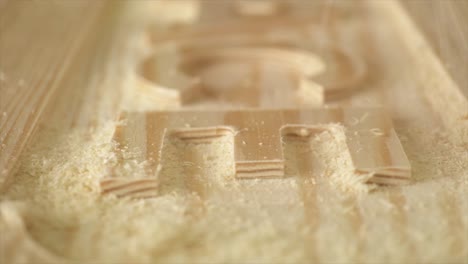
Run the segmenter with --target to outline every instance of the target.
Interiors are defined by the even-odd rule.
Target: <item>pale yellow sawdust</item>
[[[298,193],[298,183],[294,179],[276,180],[232,181],[223,161],[230,155],[232,141],[227,137],[211,146],[205,145],[199,146],[200,153],[206,153],[207,166],[212,166],[215,173],[205,175],[209,191],[199,205],[200,198],[177,181],[185,175],[179,167],[179,174],[172,174],[170,167],[165,169],[166,181],[175,183],[165,186],[161,197],[147,200],[118,199],[112,196],[100,197],[97,184],[98,179],[106,175],[108,164],[113,162],[110,139],[112,125],[97,131],[76,131],[65,137],[59,131],[45,130],[36,138],[35,143],[23,157],[14,182],[1,199],[22,201],[28,212],[25,216],[26,226],[32,237],[41,246],[58,256],[77,261],[152,263],[258,262],[262,263],[283,262],[298,263],[314,258],[322,261],[399,262],[406,260],[421,262],[433,260],[460,261],[467,257],[465,232],[468,221],[466,195],[467,190],[466,151],[454,145],[440,132],[428,133],[425,128],[412,128],[398,131],[412,163],[415,183],[406,187],[383,188],[366,195],[355,195],[340,190],[336,184],[318,181],[315,201],[319,228],[313,230],[303,218],[304,206],[309,206],[312,201],[303,200]],[[401,205],[389,198],[393,196],[402,196],[405,202]],[[309,254],[311,248],[315,249],[313,256]],[[318,138],[332,136],[325,133]],[[454,201],[453,205],[441,201]],[[194,210],[201,206],[205,209]]]
[[[184,177],[182,170],[176,166],[165,171],[169,183],[160,197],[146,200],[117,199],[110,196],[100,197],[97,180],[107,175],[109,166],[116,160],[111,151],[114,147],[110,140],[114,125],[110,123],[93,131],[73,130],[56,130],[46,125],[42,128],[20,160],[20,166],[9,189],[0,196],[2,204],[12,200],[21,202],[28,213],[23,216],[26,229],[39,246],[70,261],[93,263],[304,263],[317,262],[350,263],[466,263],[468,258],[468,177],[466,145],[457,145],[450,141],[445,133],[434,129],[409,123],[405,128],[396,129],[413,168],[414,183],[403,187],[380,188],[368,194],[359,195],[341,190],[340,185],[321,180],[308,179],[314,189],[311,199],[303,199],[298,193],[301,182],[290,179],[278,180],[231,181],[223,161],[229,154],[229,140],[214,147],[201,147],[200,151],[214,153],[206,160],[211,160],[214,173],[205,176],[212,189],[202,205],[198,196],[186,190],[177,180]],[[323,154],[339,151],[340,147],[330,143],[330,150],[325,145]],[[38,259],[24,254],[24,262],[39,263]],[[312,211],[312,220],[305,217],[305,207]],[[142,164],[134,163],[128,174]],[[11,230],[2,228],[2,237]],[[343,163],[347,162],[346,156],[341,156]],[[150,104],[139,110],[152,108]],[[6,249],[2,242],[0,252]],[[200,207],[204,210],[193,210]]]

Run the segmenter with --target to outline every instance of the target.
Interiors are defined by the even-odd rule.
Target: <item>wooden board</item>
[[[0,12],[0,111],[1,115],[0,122],[0,186],[5,185],[18,157],[28,141],[45,109],[55,95],[58,85],[66,73],[92,27],[96,27],[95,22],[102,7],[102,3],[71,2],[67,3],[51,3],[37,4],[25,1],[2,1]],[[33,25],[31,21],[42,21]]]
[[[101,183],[102,193],[114,193],[121,197],[129,195],[143,197],[139,190],[145,193],[154,189],[162,166],[163,145],[164,141],[171,138],[194,144],[209,144],[218,138],[228,136],[233,137],[233,152],[234,166],[233,173],[237,179],[262,179],[286,177],[283,144],[287,137],[306,142],[318,134],[331,130],[329,124],[341,124],[345,127],[341,132],[346,139],[346,148],[352,161],[351,170],[355,171],[357,178],[364,174],[369,175],[364,182],[392,185],[410,182],[411,168],[390,120],[383,109],[349,109],[318,109],[284,110],[269,110],[203,111],[187,112],[181,111],[137,113],[124,113],[121,119],[122,125],[117,127],[114,138],[119,146],[117,153],[123,150],[138,153],[134,159],[148,162],[146,182],[138,178],[131,180],[123,178],[104,179]],[[189,161],[181,158],[181,162],[187,162],[198,166],[199,157],[190,157]],[[154,197],[153,192],[150,197]]]
[[[468,12],[468,2],[455,0],[447,1],[436,1],[430,4],[423,0],[415,0],[411,1],[402,1],[402,3],[426,38],[444,67],[450,74],[466,97],[468,96],[468,73],[466,55],[468,49],[466,36],[468,35],[468,18],[466,15]]]
[[[70,70],[60,83],[57,98],[48,105],[46,116],[28,149],[21,157],[11,183],[1,194],[0,219],[1,237],[1,257],[9,262],[59,262],[155,263],[194,262],[273,263],[332,262],[336,263],[433,262],[466,262],[468,254],[467,151],[468,132],[466,119],[468,102],[453,79],[401,5],[395,1],[291,1],[295,6],[254,6],[245,11],[245,3],[234,1],[205,1],[199,6],[193,1],[130,1],[108,6],[95,30]],[[117,121],[122,111],[140,119],[168,110],[183,111],[191,116],[197,116],[196,111],[209,112],[216,116],[227,111],[250,111],[245,107],[286,106],[303,107],[301,97],[307,103],[324,109],[386,108],[385,115],[393,122],[391,139],[399,139],[411,165],[412,181],[409,185],[360,189],[356,192],[342,187],[335,179],[355,179],[346,169],[349,163],[340,133],[321,133],[306,143],[296,137],[284,144],[283,153],[288,177],[244,180],[233,178],[234,156],[233,138],[221,137],[208,144],[169,140],[161,170],[151,171],[150,159],[140,149],[153,134],[144,129],[118,136],[126,123]],[[242,48],[282,49],[295,54],[302,49],[315,58],[309,65],[320,65],[309,76],[287,61],[272,69],[258,64],[264,57],[244,58],[240,64],[228,63],[229,52],[213,58],[207,55],[232,41]],[[223,93],[212,93],[214,86],[225,83],[212,76],[220,76],[230,84],[239,76],[256,76],[241,70],[247,68],[254,72],[260,68],[266,78],[254,79],[245,87],[263,87],[255,100],[247,101],[242,97],[220,104]],[[133,181],[139,177],[134,189],[148,199],[130,199],[101,194],[101,186],[116,184],[115,179]],[[239,14],[261,16],[271,12],[282,19],[249,18],[237,26]],[[267,93],[269,85],[281,87],[280,82],[289,87],[274,97]],[[221,33],[228,28],[230,34],[206,43],[205,39]],[[307,80],[306,90],[297,89],[297,76]],[[242,31],[254,31],[255,41],[245,41]],[[200,131],[183,128],[182,136],[198,136]],[[202,85],[192,85],[191,78],[202,75]],[[266,30],[271,22],[274,26],[273,41]],[[119,153],[118,143],[123,143],[131,148]],[[144,178],[158,172],[162,181]],[[147,137],[132,137],[134,144],[125,144],[131,134]],[[342,162],[341,170],[331,170],[337,161]],[[202,60],[207,67],[195,67]],[[149,192],[140,192],[141,183]],[[149,131],[160,131],[155,124]],[[274,77],[275,82],[271,84],[266,81]],[[211,26],[223,29],[212,31]],[[231,41],[220,41],[231,36]]]

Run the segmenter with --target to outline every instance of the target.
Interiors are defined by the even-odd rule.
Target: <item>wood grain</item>
[[[138,62],[145,59],[138,46],[149,26],[146,22],[168,25],[168,14],[175,14],[179,19],[187,12],[169,12],[162,7],[162,1],[128,1],[118,20],[125,34],[116,39],[106,30],[118,21],[103,23],[98,34],[110,39],[95,50],[91,44],[81,53],[81,62],[63,83],[67,89],[58,88],[63,96],[51,104],[47,121],[62,122],[71,125],[59,133],[47,129],[51,122],[45,123],[41,130],[42,136],[33,142],[37,147],[45,139],[58,144],[61,148],[34,150],[35,159],[24,157],[20,160],[22,168],[14,184],[1,197],[24,201],[30,210],[38,208],[38,213],[27,218],[20,215],[36,244],[68,261],[106,263],[133,262],[255,262],[270,263],[283,262],[376,263],[464,263],[468,255],[468,216],[466,164],[468,160],[466,145],[451,142],[449,138],[458,134],[455,128],[463,116],[463,100],[459,97],[450,98],[461,88],[449,79],[446,69],[424,39],[413,37],[421,31],[412,23],[408,23],[406,11],[392,1],[298,1],[314,5],[300,10],[315,20],[319,28],[331,29],[330,40],[343,44],[367,64],[368,76],[351,95],[328,102],[349,107],[384,105],[393,121],[396,132],[412,166],[413,184],[379,189],[371,193],[359,196],[341,191],[321,177],[325,170],[308,145],[299,142],[301,147],[294,150],[299,178],[236,181],[233,185],[217,185],[214,180],[202,188],[197,179],[183,179],[189,193],[198,193],[201,199],[185,193],[159,195],[157,199],[141,201],[116,199],[100,195],[97,183],[109,174],[106,169],[85,162],[99,160],[101,156],[81,149],[100,149],[112,136],[112,131],[95,145],[89,146],[89,135],[74,137],[73,147],[65,139],[73,133],[100,124],[97,120],[111,121],[121,111],[152,111],[163,106],[155,94],[145,106],[133,95],[149,95],[137,83],[122,81],[124,75],[138,75]],[[170,176],[198,174],[206,178],[227,174],[216,163],[223,165],[216,152],[211,154],[210,168],[185,167]],[[182,162],[202,164],[198,151],[179,153]],[[38,263],[34,250],[18,248],[19,252],[12,252],[24,260],[31,252],[30,263]],[[225,12],[203,13],[204,19],[226,18]],[[330,145],[315,142],[312,147],[326,150]],[[427,23],[421,23],[422,28],[438,26],[429,18]],[[451,22],[443,33],[449,35],[451,30],[458,32]],[[447,13],[440,12],[440,20],[454,19]],[[184,21],[195,21],[190,9]],[[131,103],[120,105],[120,97],[128,98]],[[440,52],[456,52],[446,46]],[[7,226],[5,238],[12,235]],[[0,243],[3,250],[11,244]],[[140,11],[130,14],[137,5]],[[380,135],[382,131],[372,130],[373,134]],[[42,156],[47,158],[48,164],[43,164]],[[445,81],[436,83],[430,81],[440,79]],[[433,89],[438,92],[428,96]],[[440,103],[432,103],[439,97]],[[123,70],[114,70],[123,65]],[[453,120],[445,123],[444,118]]]
[[[443,66],[457,83],[464,95],[468,98],[468,5],[468,1],[458,0],[436,0],[432,1],[418,0],[403,0],[402,3],[425,36],[433,49],[441,61]]]
[[[340,123],[345,127],[346,149],[352,161],[353,169],[357,175],[365,174],[370,175],[366,182],[391,185],[409,183],[411,176],[411,168],[400,142],[393,128],[391,120],[383,109],[336,108],[318,109],[278,110],[200,111],[151,112],[145,113],[123,113],[120,121],[122,124],[117,127],[114,138],[119,146],[116,154],[120,155],[121,150],[133,153],[133,159],[149,162],[147,178],[130,180],[128,179],[112,180],[119,183],[117,187],[108,188],[109,178],[101,181],[102,194],[115,193],[119,196],[123,189],[126,193],[140,195],[136,190],[139,184],[143,192],[154,188],[153,181],[159,177],[158,173],[165,164],[161,164],[164,140],[174,138],[195,144],[208,144],[217,138],[225,136],[234,137],[234,154],[235,174],[238,179],[258,179],[285,177],[285,160],[283,152],[283,137],[299,139],[306,142],[315,136],[328,130],[327,124]],[[146,182],[146,186],[139,183]]]
[[[12,170],[19,155],[28,141],[43,113],[45,108],[54,96],[60,82],[78,51],[83,41],[96,19],[102,6],[102,1],[90,2],[83,1],[65,2],[51,1],[44,3],[38,3],[31,1],[7,1],[2,3],[0,11],[0,84],[0,186],[7,182]]]

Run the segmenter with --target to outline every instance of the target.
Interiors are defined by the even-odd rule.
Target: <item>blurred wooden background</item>
[[[402,2],[407,9],[418,26],[422,31],[443,63],[446,69],[457,83],[466,97],[468,97],[468,1],[464,0],[402,0]]]

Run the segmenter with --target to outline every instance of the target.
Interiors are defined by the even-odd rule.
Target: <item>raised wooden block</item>
[[[320,108],[316,109],[268,110],[210,111],[185,111],[134,113],[123,113],[121,117],[122,124],[117,127],[114,138],[121,147],[139,154],[138,160],[146,160],[150,162],[149,179],[157,179],[161,160],[164,138],[173,137],[196,144],[207,144],[220,137],[227,136],[234,136],[234,156],[236,177],[240,179],[259,178],[284,177],[284,162],[282,137],[292,137],[305,140],[327,129],[325,124],[338,123],[345,127],[346,141],[347,146],[356,174],[372,174],[368,182],[382,184],[403,184],[409,182],[411,174],[411,168],[390,120],[383,109],[377,108]],[[109,180],[105,179],[102,183],[104,192],[112,192],[104,187]],[[129,187],[134,185],[127,179],[121,179],[127,183]],[[143,180],[136,178],[136,183]]]

